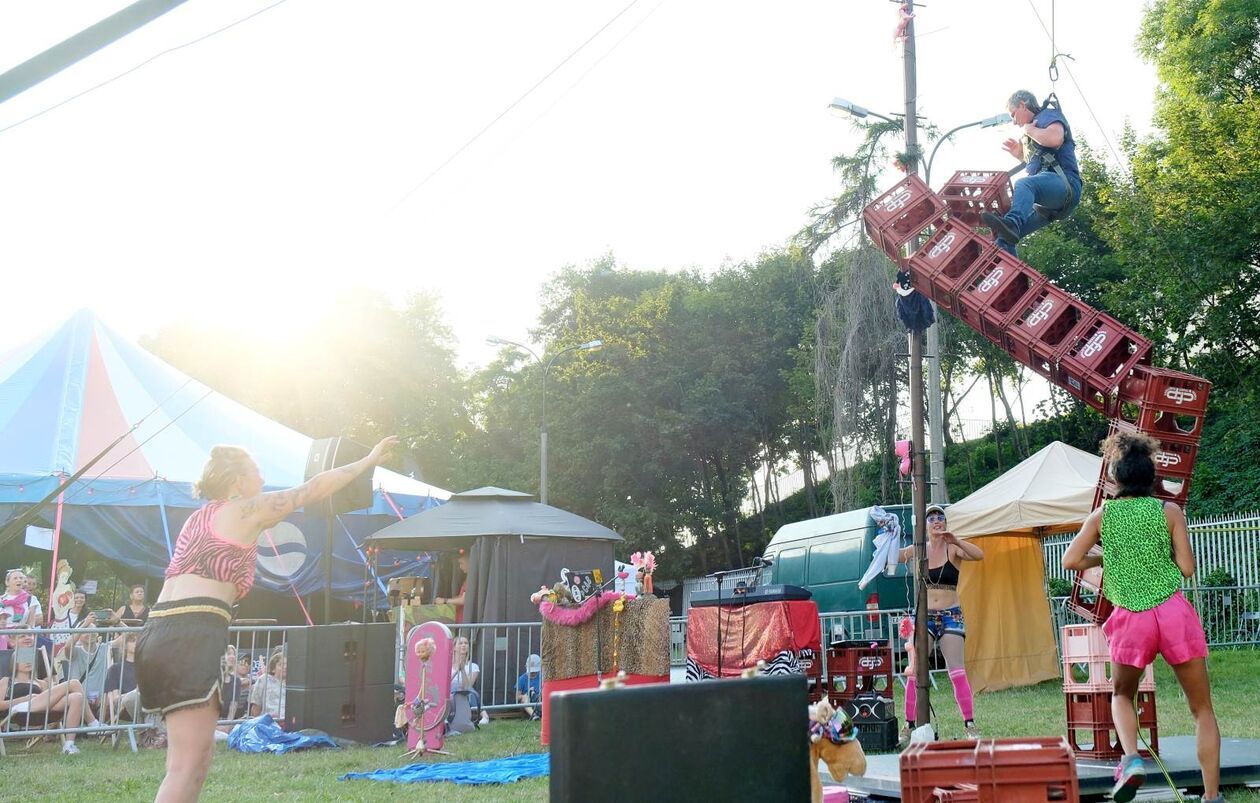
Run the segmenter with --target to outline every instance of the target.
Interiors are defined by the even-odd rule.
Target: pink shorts
[[[1169,665],[1178,665],[1197,658],[1206,658],[1208,651],[1205,634],[1197,613],[1180,590],[1155,608],[1136,612],[1116,606],[1104,624],[1103,630],[1108,639],[1112,663],[1136,667],[1144,667],[1152,663],[1156,654],[1161,654]]]

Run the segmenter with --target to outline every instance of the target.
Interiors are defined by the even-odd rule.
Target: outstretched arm
[[[367,457],[348,465],[320,473],[301,485],[291,489],[260,494],[251,498],[234,502],[242,523],[246,525],[255,539],[261,530],[274,526],[296,510],[305,506],[325,499],[343,488],[365,471],[370,470],[384,460],[397,442],[397,437],[391,436],[379,442]]]

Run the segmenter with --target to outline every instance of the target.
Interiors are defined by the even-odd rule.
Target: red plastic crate
[[[964,789],[963,784],[974,784],[977,788],[976,800],[986,803],[1047,803],[1051,801],[1079,801],[1079,790],[1074,757],[1067,740],[1063,736],[1002,739],[982,739],[977,741],[919,742],[910,744],[900,756],[901,800],[905,803],[935,803],[937,790]]]
[[[1115,417],[1118,422],[1129,425],[1136,430],[1153,436],[1166,443],[1178,442],[1197,445],[1202,435],[1204,416],[1203,412],[1169,410],[1146,404],[1126,401],[1121,399],[1115,412]]]
[[[1015,359],[1037,371],[1041,375],[1052,379],[1057,376],[1058,355],[1075,344],[1075,337],[1097,317],[1098,313],[1083,302],[1051,284],[1047,283],[1027,298],[1013,314],[1007,324],[1003,346]]]
[[[1066,608],[1091,623],[1102,624],[1110,614],[1113,606],[1103,595],[1100,590],[1101,582],[1101,570],[1089,570],[1085,572],[1078,572],[1074,579],[1072,593],[1067,603]]]
[[[1087,660],[1100,657],[1109,658],[1109,646],[1105,634],[1097,624],[1068,624],[1061,628],[1060,647],[1061,654],[1064,661]]]
[[[1067,728],[1092,728],[1096,726],[1109,726],[1113,724],[1112,703],[1112,692],[1108,691],[1070,692],[1065,694]],[[1146,728],[1157,726],[1157,709],[1154,689],[1139,691],[1135,700],[1138,716],[1138,726]]]
[[[933,800],[942,803],[979,803],[979,792],[977,784],[963,783],[945,788],[937,787],[933,789]]]
[[[1193,472],[1199,448],[1198,438],[1191,439],[1167,438],[1161,436],[1165,434],[1158,431],[1145,432],[1133,424],[1121,419],[1111,421],[1109,435],[1122,431],[1131,432],[1139,432],[1150,435],[1161,443],[1154,457],[1157,475],[1168,477],[1190,477]]]
[[[952,312],[956,311],[956,293],[977,269],[980,260],[994,250],[995,246],[958,221],[950,220],[939,226],[907,262],[916,288],[931,298],[939,305]]]
[[[1200,413],[1205,412],[1212,384],[1204,378],[1168,369],[1138,365],[1120,385],[1119,394],[1122,400],[1136,402],[1159,409]]]
[[[1073,344],[1063,355],[1060,361],[1061,368],[1066,374],[1084,376],[1094,375],[1100,378],[1109,392],[1117,389],[1122,379],[1128,376],[1131,370],[1149,355],[1151,342],[1106,314],[1100,313],[1096,319],[1078,333]]]
[[[957,296],[957,316],[997,345],[1003,345],[1008,320],[1024,299],[1036,292],[1047,283],[1045,279],[1033,269],[1005,252],[995,249],[984,257]]]
[[[881,250],[900,265],[904,265],[908,254],[902,251],[907,246],[912,253],[919,241],[943,222],[947,212],[945,205],[918,176],[912,174],[879,197],[863,210],[864,223],[868,234]]]
[[[938,194],[949,209],[951,216],[972,226],[981,225],[980,215],[987,210],[1000,216],[1011,210],[1012,189],[1009,177],[1004,171],[983,171],[967,170],[957,172],[947,181]]]
[[[1066,695],[1086,693],[1110,694],[1113,688],[1112,667],[1108,652],[1100,656],[1079,656],[1070,658],[1065,655],[1063,661],[1063,689]],[[1153,665],[1148,665],[1139,682],[1139,690],[1153,692],[1155,688]]]
[[[862,692],[891,692],[893,685],[893,657],[891,647],[886,644],[833,647],[827,648],[827,686],[829,694],[847,701]]]

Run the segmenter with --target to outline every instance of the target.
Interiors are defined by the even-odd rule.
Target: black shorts
[[[164,715],[178,709],[219,702],[222,679],[221,663],[228,645],[228,627],[231,615],[229,605],[217,599],[197,597],[158,603],[153,606],[136,644],[135,673],[144,712],[159,712]]]

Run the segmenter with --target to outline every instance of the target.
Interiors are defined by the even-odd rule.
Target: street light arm
[[[925,181],[930,185],[931,168],[935,156],[940,146],[954,134],[964,129],[972,127],[993,127],[1011,121],[1010,114],[1004,113],[995,116],[957,126],[938,139],[929,156],[925,170]]]
[[[492,345],[503,345],[512,346],[523,350],[533,356],[535,360],[541,364],[543,362],[537,353],[532,349],[524,344],[508,340],[495,336],[488,336],[486,342]]]

